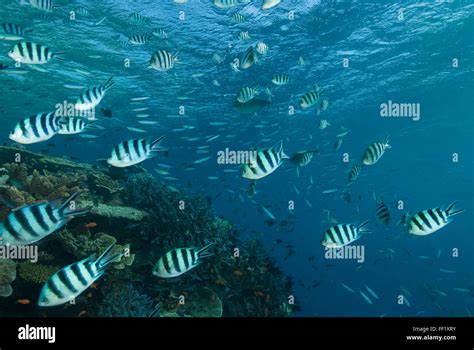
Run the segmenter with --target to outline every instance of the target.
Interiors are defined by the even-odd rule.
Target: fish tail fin
[[[110,89],[115,83],[113,80],[113,76],[111,76],[103,85],[104,90],[106,91]]]
[[[285,153],[283,149],[283,142],[281,139],[279,142],[275,144],[273,148],[278,151],[277,152],[279,155],[280,153],[280,158],[283,159],[290,159],[290,157],[286,154]]]
[[[53,57],[57,60],[61,61],[65,61],[66,60],[62,57],[57,57],[59,56],[64,55],[68,53],[67,51],[61,51],[59,52],[55,52],[52,54],[52,58]]]
[[[75,208],[75,206],[74,202],[76,199],[80,194],[80,192],[75,192],[57,209],[59,214],[63,217],[66,217],[71,218],[77,216],[83,215],[88,212],[88,209],[82,208]]]
[[[214,242],[211,242],[202,248],[197,251],[197,255],[199,259],[200,259],[212,256],[215,254],[211,252],[208,252],[208,250],[213,244],[214,246]]]
[[[114,251],[115,243],[112,243],[94,262],[94,264],[98,272],[98,273],[103,272],[104,269],[110,264],[118,261],[122,258],[123,254],[124,253],[115,253]]]
[[[151,149],[157,151],[157,150],[161,150],[160,147],[158,147],[165,137],[165,135],[163,135],[153,141],[150,146],[151,146]]]
[[[456,215],[461,213],[465,211],[464,209],[457,209],[456,207],[457,201],[454,201],[448,206],[446,210],[445,210],[448,217]]]
[[[385,140],[384,145],[385,143],[385,148],[391,148],[390,144],[389,143],[390,136],[388,135]]]
[[[366,228],[364,228],[368,223],[369,225],[369,220],[367,220],[365,221],[358,226],[357,229],[360,234],[370,233],[373,231],[371,231]]]

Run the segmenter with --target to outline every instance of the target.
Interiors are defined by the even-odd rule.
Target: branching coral
[[[153,300],[148,296],[139,292],[132,285],[126,284],[121,284],[119,285],[114,285],[107,293],[105,297],[102,301],[98,315],[102,317],[148,317],[154,312],[153,304]]]
[[[59,266],[53,265],[45,265],[36,263],[32,263],[27,261],[23,261],[18,264],[18,273],[20,278],[28,282],[31,282],[37,284],[41,284],[46,282],[53,274],[59,270]]]

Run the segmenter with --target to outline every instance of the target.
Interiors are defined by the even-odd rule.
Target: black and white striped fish
[[[163,29],[159,28],[161,29],[157,29],[153,30],[152,34],[157,37],[161,39],[167,39],[168,37],[168,36],[167,32]]]
[[[421,211],[411,216],[410,217],[407,223],[408,231],[410,234],[422,236],[431,234],[447,225],[452,221],[452,217],[463,212],[465,209],[456,209],[456,202],[453,202],[444,210],[438,207]]]
[[[358,177],[360,174],[362,170],[362,166],[357,164],[351,168],[348,172],[348,181],[351,182],[355,181]]]
[[[219,8],[221,9],[225,9],[230,8],[234,6],[239,3],[240,0],[214,0],[214,5]]]
[[[84,118],[80,117],[63,117],[60,124],[60,130],[59,128],[58,134],[65,135],[69,135],[81,133],[83,131],[88,127],[89,127],[96,121],[90,121]]]
[[[268,53],[269,49],[268,45],[263,42],[258,42],[255,47],[255,49],[258,53],[262,55],[266,55]]]
[[[8,53],[8,56],[17,62],[25,64],[46,64],[53,58],[60,54],[64,54],[64,52],[58,52],[54,53],[51,49],[45,46],[36,43],[30,42],[19,42],[12,47]]]
[[[209,257],[214,255],[207,250],[214,244],[212,243],[200,249],[194,248],[180,248],[171,250],[162,256],[155,265],[153,269],[153,275],[163,278],[171,278],[179,276],[201,264],[203,258]]]
[[[114,147],[108,160],[107,163],[115,167],[128,167],[142,162],[155,156],[157,151],[163,150],[158,147],[165,136],[162,136],[152,142],[145,139],[138,139],[128,140],[121,143]]]
[[[376,202],[376,216],[380,222],[386,225],[388,225],[390,221],[390,214],[387,205],[384,203],[382,195],[376,196],[375,191],[373,194],[375,202]]]
[[[154,52],[150,60],[149,64],[149,68],[152,68],[159,71],[166,71],[173,68],[174,64],[177,60],[177,54],[174,55],[164,50],[159,50],[155,52]]]
[[[366,165],[372,165],[376,163],[382,156],[384,154],[385,150],[391,148],[391,146],[387,143],[389,142],[388,137],[385,142],[376,142],[370,145],[364,153],[363,152],[362,159],[362,163]]]
[[[254,49],[251,45],[245,52],[240,62],[240,67],[243,69],[247,69],[249,68],[255,63],[256,59]]]
[[[129,20],[132,24],[139,25],[143,25],[149,23],[150,19],[135,12],[129,16]]]
[[[20,26],[12,23],[4,23],[0,25],[0,40],[22,40],[24,37],[27,30]]]
[[[254,86],[250,87],[244,87],[239,90],[237,97],[237,101],[243,103],[247,102],[254,98],[258,93],[259,91],[259,87],[257,86]]]
[[[40,203],[24,206],[11,212],[0,225],[0,245],[28,245],[37,242],[61,228],[70,220],[75,217],[86,213],[88,209],[76,208],[75,201],[80,192],[76,192],[61,204],[57,201]]]
[[[55,9],[61,6],[54,4],[52,0],[29,0],[30,3],[34,8],[42,10],[47,12],[51,12]]]
[[[77,297],[87,289],[104,274],[107,267],[112,263],[116,262],[121,259],[123,253],[114,253],[115,244],[111,244],[97,259],[93,256],[67,266],[63,268],[51,276],[49,280],[44,285],[39,296],[38,305],[42,307],[49,307],[61,305],[69,302]]]
[[[313,106],[318,103],[321,97],[322,93],[322,91],[320,87],[316,85],[313,89],[313,90],[303,95],[300,100],[300,106],[303,108],[309,108]]]
[[[364,228],[370,221],[366,221],[356,227],[355,224],[339,224],[334,226],[330,228],[324,233],[321,241],[322,245],[328,248],[340,248],[353,242],[358,239],[363,235],[372,232]]]
[[[9,134],[9,138],[13,141],[23,144],[31,144],[45,141],[51,138],[58,133],[62,119],[60,116],[56,116],[54,112],[47,113],[39,113],[29,117],[19,122]]]
[[[281,74],[275,74],[272,79],[272,83],[279,86],[285,85],[289,83],[290,79],[289,75],[283,73]]]
[[[290,158],[284,153],[282,141],[280,141],[270,148],[255,151],[257,156],[252,156],[249,164],[244,165],[242,173],[242,177],[252,180],[256,180],[264,177],[274,172],[282,163],[284,159]]]
[[[115,84],[111,76],[104,84],[92,87],[83,92],[78,99],[74,107],[76,110],[80,110],[85,111],[90,110],[96,107],[101,101],[105,95],[106,92]]]
[[[143,45],[150,40],[151,37],[148,35],[133,35],[129,37],[129,43],[133,45]]]
[[[235,13],[231,16],[231,20],[235,23],[241,23],[245,21],[245,17],[241,14],[237,12]]]
[[[84,7],[80,6],[81,7],[77,7],[74,11],[75,13],[80,15],[81,16],[87,17],[90,16],[90,13],[88,9]]]
[[[307,150],[298,152],[293,155],[290,159],[291,162],[297,166],[302,167],[306,166],[310,163],[313,158],[313,156],[318,154],[320,153],[319,149],[314,149],[316,150]]]
[[[244,32],[240,32],[238,36],[240,40],[246,41],[251,39],[250,35],[248,31],[242,31]]]

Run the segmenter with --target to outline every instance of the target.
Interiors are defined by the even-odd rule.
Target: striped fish
[[[362,166],[357,164],[358,165],[353,166],[348,172],[348,181],[351,182],[355,181],[357,179],[361,172],[362,168]]]
[[[234,13],[231,17],[231,20],[235,23],[241,23],[245,21],[245,17],[241,14],[237,12],[238,13]]]
[[[255,49],[258,53],[262,55],[266,55],[267,54],[269,50],[268,45],[263,42],[258,42],[256,45]]]
[[[275,74],[272,79],[272,83],[279,86],[285,85],[289,83],[290,79],[289,75],[283,73],[281,74]]]
[[[147,41],[151,39],[152,38],[148,35],[132,35],[131,37],[130,35],[128,42],[133,45],[144,45]]]
[[[244,32],[240,32],[238,36],[240,40],[247,41],[245,40],[249,40],[251,39],[250,35],[248,31],[242,31]]]
[[[301,98],[299,103],[302,108],[309,108],[313,106],[318,103],[321,97],[322,91],[320,87],[316,85],[313,89],[313,90],[309,92],[304,94]]]
[[[239,0],[214,0],[214,5],[219,8],[221,9],[225,9],[230,8],[238,4]]]
[[[153,269],[153,275],[163,278],[171,278],[179,276],[187,272],[202,263],[202,259],[214,255],[207,250],[214,244],[212,243],[200,249],[194,248],[179,248],[171,250],[161,257],[155,265]]]
[[[174,55],[164,50],[159,50],[155,52],[154,52],[150,60],[149,64],[149,68],[152,68],[159,71],[166,71],[173,68],[174,64],[177,60],[177,54]]]
[[[142,162],[155,156],[157,151],[161,151],[162,150],[158,147],[165,136],[162,136],[152,142],[150,142],[145,139],[134,139],[125,141],[114,147],[108,160],[107,163],[115,167],[128,167]]]
[[[377,197],[375,193],[374,191],[373,195],[376,203],[376,215],[379,221],[384,224],[388,225],[390,221],[390,214],[387,206],[384,202],[382,196],[380,195]]]
[[[52,0],[29,0],[30,3],[34,8],[42,10],[47,12],[51,12],[55,9],[61,6],[57,5],[55,5]]]
[[[75,201],[80,192],[76,192],[66,200],[63,204],[59,205],[58,201],[54,201],[34,204],[25,206],[12,211],[0,225],[0,237],[1,235],[0,245],[28,245],[37,242],[61,228],[70,220],[76,216],[82,215],[86,213],[88,209],[75,208]]]
[[[462,213],[465,209],[457,209],[455,201],[448,206],[446,210],[442,210],[440,207],[424,210],[417,213],[410,217],[407,223],[408,231],[410,234],[422,236],[431,234],[447,225],[452,221],[452,216]]]
[[[26,32],[24,28],[18,25],[11,23],[4,23],[0,25],[0,40],[22,40],[24,37]]]
[[[264,177],[274,172],[282,163],[284,159],[290,158],[284,153],[282,141],[276,143],[273,147],[256,151],[256,156],[251,159],[249,164],[245,164],[242,171],[242,177],[252,180],[256,180]]]
[[[80,133],[95,122],[96,121],[90,121],[84,118],[78,117],[63,117],[60,124],[60,128],[57,134],[68,135],[76,134]]]
[[[311,161],[314,155],[316,155],[320,153],[319,149],[315,149],[317,150],[307,150],[298,152],[293,155],[290,159],[291,162],[300,167],[303,167],[308,165]]]
[[[254,87],[244,87],[239,90],[237,97],[237,101],[243,103],[247,102],[254,98],[258,93],[259,89],[257,86],[252,86]]]
[[[92,87],[88,89],[80,95],[74,106],[76,110],[80,110],[85,111],[90,110],[96,107],[101,101],[105,95],[106,91],[107,91],[115,84],[111,76],[104,84]]]
[[[81,16],[87,17],[90,16],[90,12],[84,7],[81,6],[77,8],[74,11],[75,13],[80,15]]]
[[[67,266],[63,268],[51,276],[49,280],[44,285],[39,296],[38,305],[44,307],[49,307],[61,305],[69,302],[77,297],[87,289],[104,274],[107,267],[112,263],[119,261],[123,254],[114,252],[115,244],[111,244],[96,260],[94,255],[85,259]]]
[[[49,62],[52,58],[65,52],[52,52],[51,49],[45,46],[31,42],[19,42],[12,47],[8,53],[8,56],[14,60],[14,61],[26,64],[45,64]]]
[[[168,38],[168,34],[166,33],[164,29],[156,29],[152,31],[152,34],[157,37],[161,39],[166,39]]]
[[[254,49],[251,45],[246,51],[242,57],[240,65],[242,69],[247,69],[251,67],[254,64],[256,59]]]
[[[39,113],[29,117],[19,122],[9,134],[9,138],[13,141],[23,144],[31,144],[45,141],[51,138],[58,133],[62,119],[60,116],[56,116],[54,112],[47,113]]]
[[[359,225],[358,227],[353,224],[339,224],[334,226],[330,228],[324,233],[321,241],[322,245],[328,248],[340,248],[353,242],[359,238],[363,235],[372,232],[364,228],[370,221],[366,221]]]
[[[147,24],[150,20],[150,19],[139,14],[135,12],[131,14],[130,13],[129,20],[132,24],[138,25],[142,25]]]
[[[391,146],[387,143],[389,142],[388,137],[385,142],[376,142],[370,145],[367,149],[363,154],[362,159],[362,163],[366,165],[372,165],[376,163],[382,156],[384,154],[385,150],[391,148]]]

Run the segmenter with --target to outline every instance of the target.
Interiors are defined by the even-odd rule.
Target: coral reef
[[[291,293],[292,282],[283,275],[260,242],[255,240],[243,240],[238,230],[227,220],[215,216],[204,194],[192,195],[163,184],[139,166],[126,170],[93,167],[66,159],[43,156],[21,149],[0,146],[0,197],[16,206],[47,200],[63,200],[73,192],[81,191],[78,205],[90,209],[85,217],[75,218],[57,233],[41,242],[41,254],[38,265],[20,261],[18,288],[35,288],[59,268],[93,255],[97,256],[113,243],[117,252],[123,252],[124,256],[107,271],[106,277],[86,293],[83,303],[89,316],[148,316],[156,314],[154,304],[160,305],[161,317],[227,317],[256,316],[269,317],[290,316],[293,306],[288,304],[288,297]],[[151,275],[152,267],[163,253],[178,247],[201,247],[211,242],[213,256],[204,259],[202,264],[173,281]],[[16,263],[0,261],[0,290],[0,296],[12,295],[10,284],[16,279]],[[74,316],[73,311],[65,307],[38,311],[33,316],[56,315],[59,309],[64,316]],[[0,206],[0,221],[8,212],[5,206]],[[180,296],[186,297],[184,305],[178,302]],[[21,154],[21,163],[15,163],[15,157]],[[239,251],[238,257],[233,254],[237,247]]]
[[[100,203],[96,204],[92,201],[81,201],[81,205],[85,207],[89,207],[91,213],[96,215],[101,216],[108,218],[112,218],[125,219],[135,221],[140,221],[149,214],[145,211],[135,208],[126,206],[112,205]]]
[[[182,298],[182,302],[176,302],[169,305],[167,310],[161,312],[161,317],[222,317],[223,309],[222,302],[215,292],[209,288],[200,286],[198,286],[188,293],[186,292],[178,298]],[[172,293],[176,299],[175,293]]]
[[[13,288],[12,290],[11,284],[16,278],[16,263],[11,260],[0,260],[0,297],[9,297],[13,292]]]
[[[59,235],[59,240],[65,251],[73,255],[79,259],[83,259],[92,255],[98,255],[102,252],[109,246],[117,242],[116,238],[104,233],[96,234],[93,238],[89,230],[82,234],[77,234],[76,232],[65,229]]]
[[[101,172],[91,173],[91,187],[98,193],[107,195],[112,194],[119,192],[123,190],[123,188],[118,180],[115,180],[106,174]]]
[[[37,284],[41,284],[46,282],[53,274],[59,270],[59,266],[53,265],[45,265],[37,263],[32,263],[28,261],[23,261],[18,263],[18,274],[20,278],[28,282],[31,282]]]
[[[119,253],[123,254],[121,259],[117,262],[112,265],[115,269],[121,270],[126,268],[132,266],[135,260],[135,254],[131,254],[130,251],[130,244],[126,244],[124,245],[116,245],[114,248],[114,253],[118,254]]]
[[[123,285],[115,285],[107,291],[107,293],[103,300],[102,300],[98,316],[103,317],[149,317],[154,313],[153,300],[148,296],[141,293],[128,283]]]

